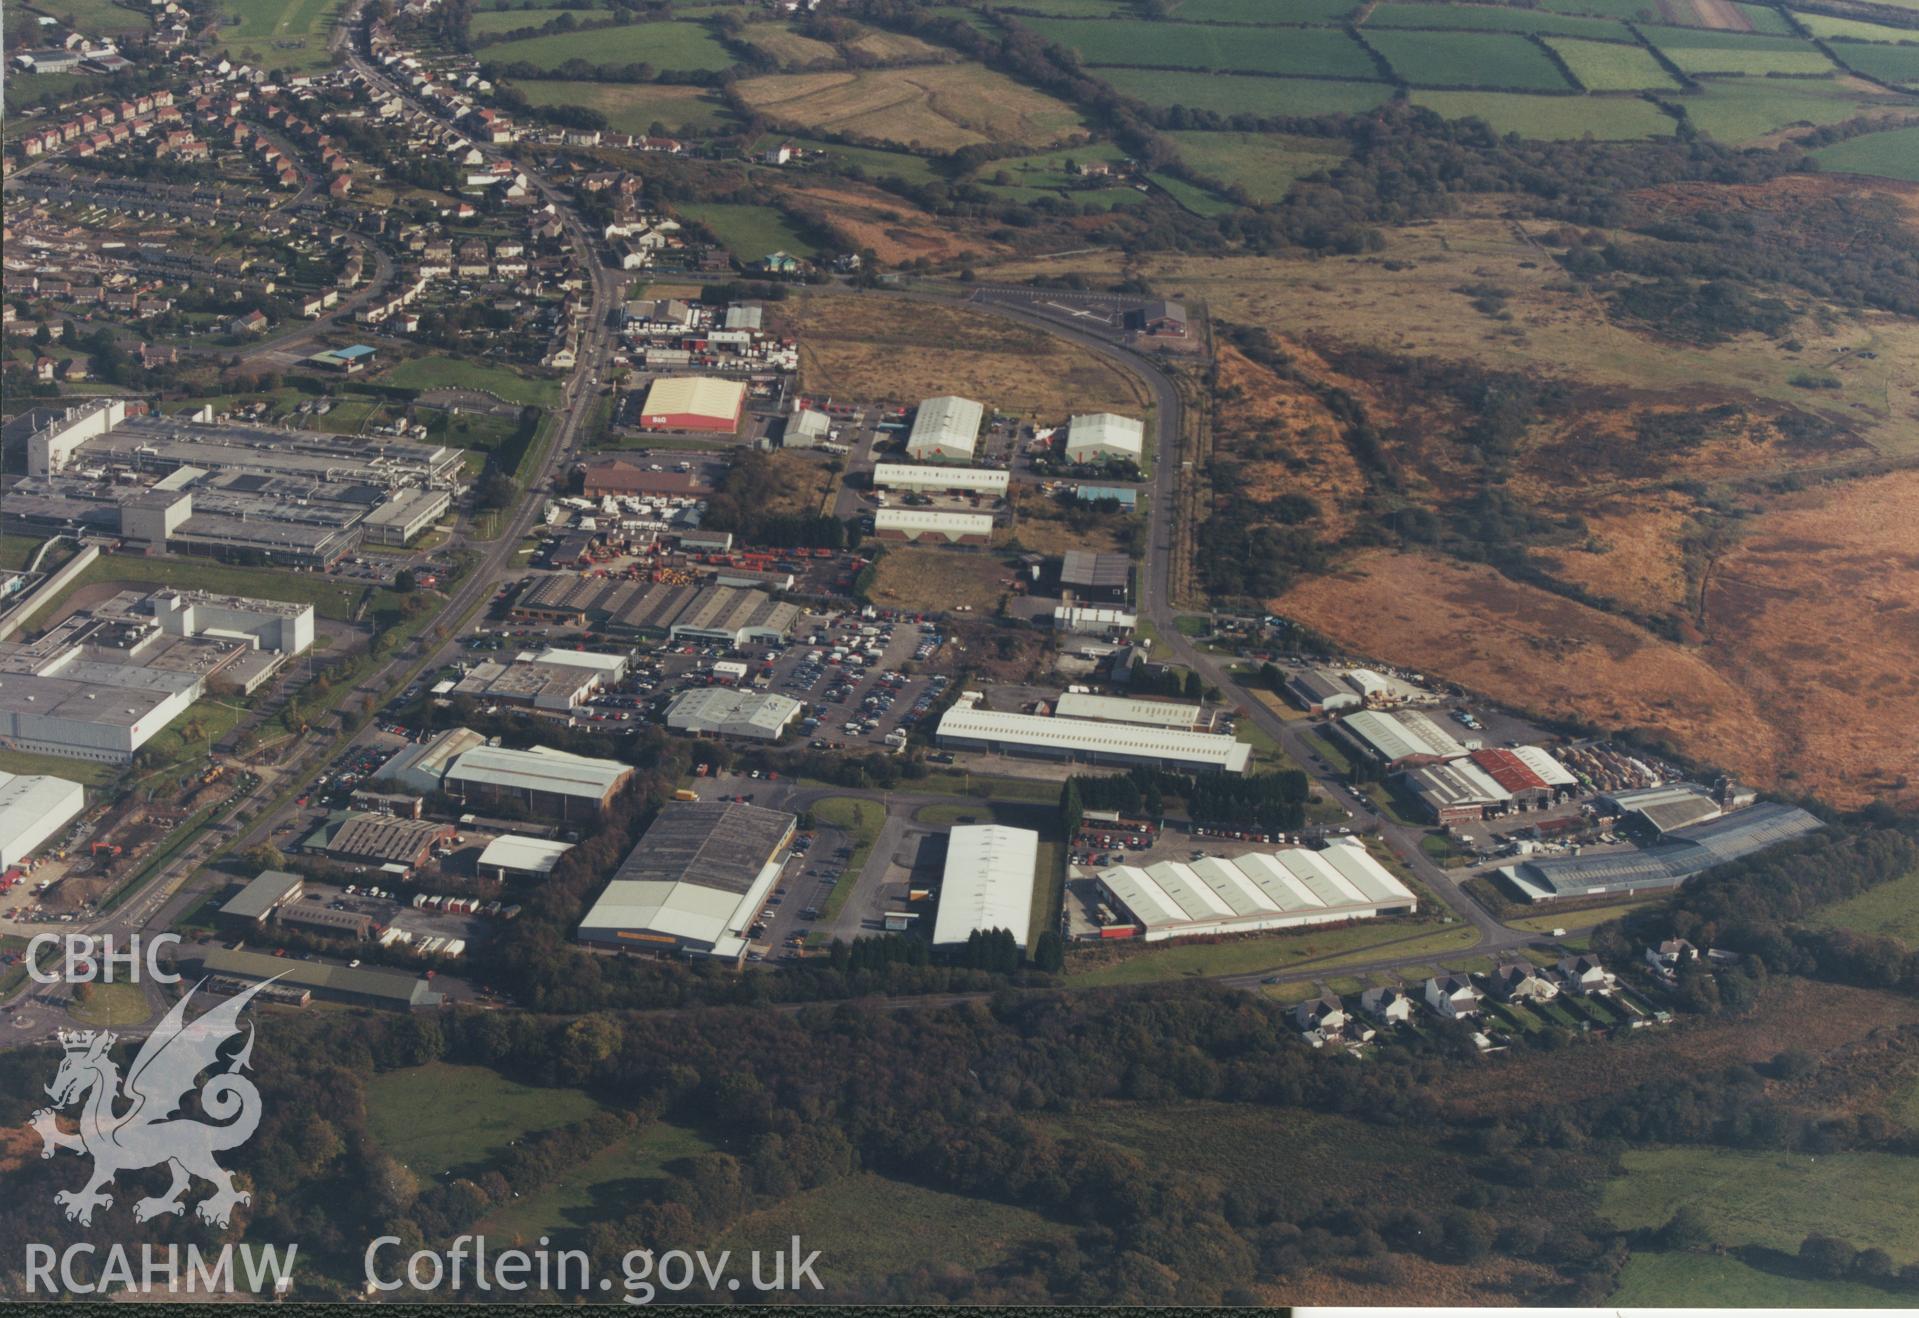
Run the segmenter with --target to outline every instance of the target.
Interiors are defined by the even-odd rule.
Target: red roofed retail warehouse
[[[736,434],[741,418],[746,388],[742,382],[709,377],[676,377],[657,380],[650,385],[639,420],[640,429],[648,430],[693,431]]]

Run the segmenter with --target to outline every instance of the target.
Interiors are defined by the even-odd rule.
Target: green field
[[[1907,87],[1919,87],[1919,45],[1882,45],[1853,42],[1840,42],[1832,46],[1835,55],[1853,71],[1882,82]]]
[[[1852,1282],[1816,1280],[1761,1271],[1735,1258],[1714,1254],[1645,1252],[1632,1254],[1618,1276],[1618,1287],[1607,1299],[1608,1304],[1624,1308],[1763,1308],[1825,1310],[1856,1308],[1899,1308],[1908,1303],[1887,1290]]]
[[[106,36],[144,34],[152,25],[144,6],[129,7],[104,0],[44,0],[34,6],[35,11],[52,16],[62,21],[72,20],[77,30],[87,34]],[[23,31],[29,26],[24,9],[8,4],[8,33]]]
[[[1808,1233],[1837,1235],[1859,1248],[1884,1248],[1898,1265],[1919,1261],[1919,1234],[1912,1231],[1915,1186],[1919,1186],[1919,1159],[1879,1153],[1810,1154],[1686,1147],[1627,1150],[1622,1156],[1623,1173],[1606,1183],[1598,1214],[1622,1230],[1659,1227],[1683,1204],[1691,1204],[1708,1220],[1715,1243],[1724,1246],[1759,1245],[1793,1254]]]
[[[1171,174],[1160,172],[1146,175],[1149,181],[1163,191],[1185,210],[1202,217],[1213,217],[1229,213],[1238,208],[1235,204],[1206,188],[1198,186]]]
[[[50,775],[92,786],[101,786],[111,782],[121,773],[123,766],[51,755],[46,755],[0,748],[0,772],[22,775]]]
[[[887,1277],[911,1271],[935,1241],[942,1265],[966,1272],[987,1269],[1031,1242],[1071,1243],[1072,1231],[1024,1208],[927,1189],[867,1172],[843,1178],[735,1220],[714,1248],[734,1250],[736,1258],[756,1249],[766,1252],[786,1248],[796,1235],[808,1251],[820,1250],[817,1273],[827,1296],[856,1288],[874,1293]]]
[[[1746,18],[1755,32],[1772,35],[1797,36],[1796,31],[1781,10],[1770,5],[1749,3],[1735,3],[1734,8]]]
[[[447,1170],[479,1167],[523,1135],[580,1121],[598,1110],[598,1104],[579,1090],[527,1086],[482,1067],[434,1063],[375,1075],[365,1087],[369,1129],[378,1144],[420,1177],[433,1177]]]
[[[1411,103],[1428,108],[1448,119],[1479,117],[1500,134],[1513,133],[1543,140],[1577,140],[1590,133],[1598,140],[1632,140],[1675,133],[1676,122],[1649,102],[1633,97],[1579,97],[1477,92],[1421,91],[1411,94]]]
[[[1864,114],[1902,107],[1910,103],[1892,99],[1874,99],[1838,80],[1725,79],[1711,82],[1702,93],[1676,99],[1697,129],[1724,143],[1739,144],[1800,123],[1820,125],[1835,123]]]
[[[1567,82],[1543,51],[1525,37],[1514,34],[1485,34],[1454,32],[1418,32],[1385,30],[1368,32],[1367,40],[1410,85],[1426,87],[1507,89],[1521,91],[1571,90]]]
[[[1654,21],[1660,17],[1660,10],[1656,0],[1540,0],[1539,8],[1557,13],[1584,14],[1639,21]]]
[[[800,147],[823,152],[839,167],[856,166],[869,179],[897,178],[909,183],[919,185],[935,182],[942,177],[934,168],[930,158],[907,152],[852,146],[783,134],[776,140],[791,142]],[[761,141],[771,146],[776,139],[766,138]],[[1006,162],[994,162],[998,167]]]
[[[1379,75],[1364,50],[1344,32],[1331,29],[1263,29],[1125,20],[1101,21],[1034,19],[1027,24],[1043,37],[1074,50],[1089,64],[1237,71],[1370,80]]]
[[[707,133],[731,124],[733,114],[711,89],[687,85],[607,83],[554,80],[520,80],[512,83],[534,106],[580,106],[604,114],[610,129],[649,136],[657,125],[671,134]]]
[[[1795,11],[1796,19],[1816,37],[1831,40],[1862,42],[1919,42],[1919,30],[1892,27],[1850,19],[1838,18],[1820,14]]]
[[[1673,64],[1688,74],[1732,74],[1757,75],[1772,74],[1821,75],[1833,72],[1833,65],[1816,47],[1803,40],[1743,33],[1649,26],[1643,29],[1645,36]]]
[[[1377,5],[1365,19],[1366,30],[1380,28],[1444,29],[1545,34],[1629,42],[1632,34],[1617,21],[1498,6],[1390,2]]]
[[[77,992],[69,1013],[83,1024],[97,1028],[122,1028],[142,1024],[153,1014],[142,988],[137,983],[118,982],[81,985],[87,991],[84,1001]]]
[[[1172,15],[1181,21],[1256,24],[1290,24],[1311,25],[1332,24],[1344,20],[1359,7],[1357,0],[1179,0]]]
[[[1548,37],[1547,42],[1565,62],[1577,80],[1588,89],[1597,92],[1675,89],[1678,84],[1650,52],[1641,46]]]
[[[1257,203],[1272,203],[1280,200],[1300,177],[1335,167],[1345,156],[1345,144],[1337,140],[1293,135],[1225,132],[1174,132],[1167,134],[1178,146],[1181,156],[1191,168],[1226,185],[1239,188]]]
[[[331,62],[327,44],[334,17],[344,0],[220,0],[210,11],[221,16],[220,43],[231,56],[270,69],[308,70]],[[237,17],[238,23],[225,21]]]
[[[1386,102],[1394,93],[1386,84],[1215,75],[1143,69],[1102,68],[1094,74],[1118,92],[1156,107],[1178,106],[1217,113],[1307,117],[1321,115],[1366,113]]]
[[[1305,929],[1210,944],[1175,941],[1145,948],[1113,960],[1099,962],[1089,955],[1069,953],[1065,971],[1075,987],[1127,985],[1212,976],[1286,970],[1305,961],[1316,963],[1307,969],[1317,970],[1323,957],[1329,969],[1378,956],[1388,958],[1447,954],[1466,950],[1477,942],[1477,932],[1463,925],[1435,931],[1431,926],[1397,921],[1369,921],[1330,930]]]
[[[713,1150],[713,1146],[694,1130],[666,1122],[655,1122],[559,1177],[539,1191],[486,1217],[478,1229],[483,1236],[525,1245],[546,1234],[557,1247],[572,1247],[579,1232],[597,1222],[617,1219],[646,1194],[650,1184],[667,1176],[667,1164]]]
[[[732,57],[706,28],[698,23],[666,21],[537,37],[485,47],[480,56],[488,63],[526,63],[542,69],[553,69],[576,58],[593,65],[621,65],[644,62],[659,70],[720,72],[733,64]]]
[[[1819,149],[1812,153],[1823,169],[1834,172],[1870,175],[1911,182],[1919,182],[1919,127],[1910,127],[1861,137]],[[1915,918],[1907,937],[1919,941],[1919,918]],[[1919,896],[1914,896],[1908,909],[1919,917]]]
[[[558,379],[531,379],[505,366],[492,366],[465,360],[422,356],[397,364],[382,377],[381,383],[424,391],[446,388],[465,389],[490,393],[510,403],[551,407],[559,402],[562,385]]]
[[[1910,944],[1919,943],[1919,872],[1877,886],[1851,899],[1814,912],[1808,922],[1821,927],[1849,929],[1861,933],[1896,937]],[[1909,135],[1906,162],[1911,171],[1906,177],[1919,179],[1919,128],[1900,130]],[[1872,139],[1855,139],[1853,143],[1839,144],[1847,146]]]
[[[816,256],[818,248],[806,240],[781,212],[770,206],[722,203],[683,204],[677,209],[681,218],[700,223],[710,229],[736,258],[743,262],[750,262],[780,250],[803,257]]]
[[[559,9],[514,9],[475,12],[469,22],[469,32],[475,36],[487,36],[529,28],[536,28],[565,14],[572,14],[576,21],[596,18],[595,14]]]

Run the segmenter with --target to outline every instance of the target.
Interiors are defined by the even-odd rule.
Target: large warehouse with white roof
[[[718,687],[687,689],[674,696],[664,713],[667,727],[697,735],[715,735],[774,741],[799,717],[802,707],[799,701],[777,693],[748,691]]]
[[[794,815],[745,804],[726,802],[668,802],[581,922],[577,935],[582,942],[601,947],[674,952],[739,961],[744,955],[754,918],[782,870],[781,852],[792,838],[797,820]]]
[[[873,473],[873,484],[878,488],[917,491],[931,490],[1004,496],[1009,489],[1009,472],[1005,470],[954,466],[880,462],[876,464]]]
[[[1252,747],[1230,736],[1166,728],[1134,726],[1080,719],[978,709],[979,692],[966,692],[942,718],[936,735],[941,746],[1111,763],[1160,765],[1170,768],[1245,773]]]
[[[14,775],[0,770],[0,870],[20,863],[63,829],[84,810],[84,789],[79,783],[55,777],[39,775]]]
[[[1365,710],[1342,717],[1335,725],[1348,742],[1383,765],[1391,767],[1440,761],[1462,756],[1478,746],[1462,744],[1428,715],[1417,712],[1392,713]]]
[[[634,772],[632,766],[613,760],[581,756],[539,745],[522,751],[481,745],[459,755],[446,770],[442,786],[447,795],[466,801],[470,798],[514,800],[532,810],[562,819],[589,817],[600,813]]]
[[[913,459],[969,460],[975,451],[984,416],[983,406],[976,401],[956,396],[942,396],[924,400],[919,405],[907,440],[906,451]]]
[[[951,829],[933,936],[934,944],[964,943],[973,932],[1005,928],[1023,950],[1031,945],[1031,907],[1036,875],[1039,836],[1035,831],[996,825],[963,825]]]
[[[1069,422],[1065,442],[1065,458],[1074,463],[1091,463],[1112,460],[1140,462],[1143,454],[1144,425],[1140,420],[1110,413],[1075,415]]]
[[[1081,691],[1069,691],[1060,696],[1054,707],[1056,716],[1173,729],[1192,730],[1202,722],[1203,709],[1202,705],[1100,695]]]
[[[1347,921],[1417,911],[1417,899],[1405,885],[1377,862],[1359,841],[1346,838],[1319,851],[1302,849],[1182,862],[1166,861],[1143,867],[1122,865],[1098,873],[1099,892],[1122,920],[1134,924],[1144,941],[1245,932]]]

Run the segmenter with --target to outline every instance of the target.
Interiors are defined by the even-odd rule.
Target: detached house
[[[1616,976],[1605,969],[1599,961],[1588,954],[1564,958],[1557,963],[1556,970],[1567,991],[1581,995],[1609,992],[1616,984]]]
[[[1497,967],[1492,975],[1492,985],[1495,992],[1502,1000],[1509,1002],[1544,1002],[1556,997],[1559,991],[1557,985],[1541,975],[1529,962],[1514,962]]]
[[[1367,989],[1360,994],[1360,1010],[1384,1024],[1398,1024],[1410,1021],[1414,1010],[1413,999],[1400,989],[1387,987]]]
[[[1698,960],[1699,955],[1698,949],[1685,939],[1668,939],[1653,947],[1648,947],[1645,952],[1645,960],[1653,969],[1675,974],[1678,967],[1683,962]]]
[[[1450,1020],[1469,1018],[1479,1013],[1482,994],[1468,976],[1449,973],[1425,980],[1424,995],[1428,1006],[1442,1018]]]
[[[1348,1017],[1339,998],[1329,994],[1297,1005],[1294,1011],[1295,1025],[1304,1032],[1318,1031],[1329,1036],[1339,1032],[1347,1025]]]

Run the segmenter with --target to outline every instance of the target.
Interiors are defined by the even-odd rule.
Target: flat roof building
[[[1499,871],[1526,900],[1535,902],[1671,889],[1718,865],[1743,858],[1818,830],[1822,825],[1818,818],[1799,808],[1771,802],[1762,802],[1717,818],[1671,832],[1649,846],[1622,851],[1526,861]]]
[[[602,684],[601,675],[593,670],[576,666],[538,662],[516,662],[505,664],[487,661],[476,664],[455,684],[452,695],[530,708],[550,714],[567,714],[587,700]]]
[[[904,542],[934,542],[978,546],[989,545],[994,524],[993,515],[985,513],[949,512],[920,508],[884,508],[875,513],[874,534],[877,539]]]
[[[976,401],[956,396],[942,396],[924,400],[918,406],[906,444],[906,452],[916,460],[966,461],[973,457],[984,418],[984,407]]]
[[[221,906],[218,915],[223,923],[241,926],[257,926],[263,924],[275,908],[286,902],[297,900],[304,891],[304,878],[299,874],[277,870],[265,870],[244,886],[240,892]]]
[[[566,820],[599,815],[631,777],[633,767],[615,760],[580,756],[541,745],[524,750],[482,746],[464,752],[448,766],[443,779],[443,791],[463,801],[497,799],[516,800],[531,810]]]
[[[733,802],[668,802],[580,923],[578,939],[595,946],[709,956],[737,962],[745,955],[750,928],[782,869],[781,853],[791,839],[797,822],[791,814]]]
[[[1009,489],[1009,473],[1004,470],[945,465],[926,465],[882,462],[875,465],[872,482],[878,488],[981,494],[1004,497]]]
[[[650,386],[638,420],[640,428],[648,430],[684,430],[731,434],[737,431],[743,410],[746,388],[743,382],[713,376],[657,378]]]
[[[1252,747],[1229,736],[1164,728],[1141,727],[1070,718],[993,711],[977,708],[981,693],[967,692],[942,718],[936,735],[942,746],[1096,762],[1158,765],[1170,768],[1245,773]]]
[[[275,987],[286,986],[308,990],[316,997],[348,1004],[398,1010],[410,1010],[440,1006],[444,996],[433,990],[427,980],[407,972],[373,967],[353,967],[274,956],[249,950],[212,947],[199,956],[200,970],[219,986],[221,981],[251,983],[278,978]]]
[[[1443,763],[1419,765],[1408,769],[1400,775],[1399,782],[1432,822],[1443,825],[1481,820],[1489,813],[1502,813],[1512,805],[1513,794],[1469,759],[1462,758]]]
[[[79,783],[46,775],[16,775],[0,770],[0,871],[18,864],[34,854],[47,840],[54,837],[84,811],[85,803],[84,787]]]
[[[1036,879],[1038,835],[1035,831],[996,825],[964,825],[951,828],[933,935],[934,945],[965,943],[973,932],[1007,929],[1022,949],[1031,947],[1031,908]]]
[[[394,496],[367,515],[362,524],[367,542],[391,546],[404,546],[429,529],[445,515],[451,506],[451,492],[445,489],[406,491]]]
[[[774,742],[799,718],[801,703],[784,695],[716,687],[691,689],[678,693],[666,708],[665,721],[669,728],[698,735],[728,736]]]
[[[515,835],[504,835],[491,840],[478,858],[477,867],[481,875],[501,881],[517,879],[542,879],[549,877],[562,856],[573,848],[571,844]]]
[[[1342,839],[1319,851],[1297,849],[1140,866],[1116,866],[1098,873],[1099,891],[1122,919],[1137,926],[1138,936],[1147,941],[1325,924],[1417,911],[1417,898],[1355,839]]]
[[[1076,415],[1070,419],[1065,440],[1065,456],[1069,462],[1086,463],[1117,461],[1142,462],[1144,426],[1141,420],[1110,413]]]
[[[688,472],[652,470],[651,465],[615,454],[591,456],[580,464],[583,482],[583,494],[589,498],[626,495],[698,499],[712,493],[715,487],[705,471],[697,468]]]

